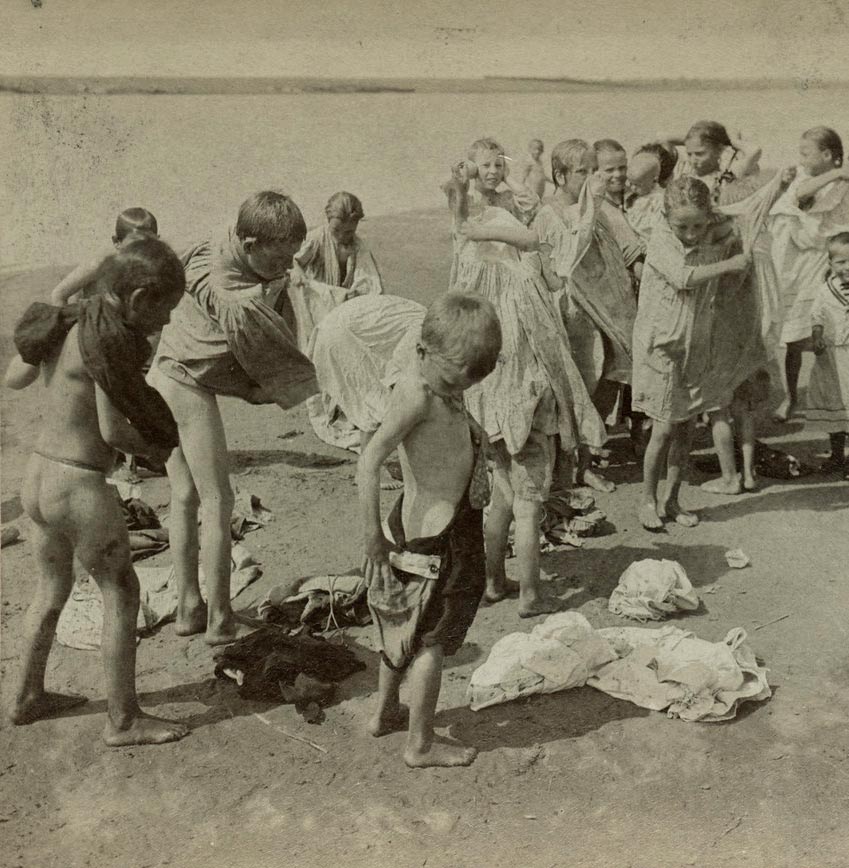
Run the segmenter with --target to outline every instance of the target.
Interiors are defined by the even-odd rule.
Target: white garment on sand
[[[608,607],[612,613],[637,620],[660,620],[677,611],[691,611],[698,608],[699,600],[683,568],[678,562],[669,560],[645,559],[631,563],[624,571],[610,597]]]

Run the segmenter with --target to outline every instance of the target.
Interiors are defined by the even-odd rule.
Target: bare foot
[[[616,490],[616,484],[591,470],[587,469],[582,472],[582,481],[578,482],[596,491],[604,493],[610,493]]]
[[[403,756],[406,765],[411,768],[442,767],[459,767],[471,765],[477,755],[477,748],[467,747],[458,743],[435,738],[428,751],[416,751],[409,747],[405,749]]]
[[[215,646],[230,644],[258,630],[260,625],[252,624],[232,614],[228,619],[218,625],[210,625],[205,632],[205,641],[208,645]]]
[[[663,529],[663,522],[654,503],[645,503],[640,508],[638,514],[640,522],[645,529],[655,532]]]
[[[795,405],[789,398],[785,398],[773,414],[773,421],[780,423],[784,423],[790,420],[793,416],[795,412]]]
[[[732,481],[722,477],[702,483],[700,488],[705,491],[716,494],[735,495],[740,494],[742,490],[742,485],[740,475],[736,474]]]
[[[744,491],[749,492],[754,492],[759,490],[759,484],[757,478],[753,476],[748,477],[744,476],[743,483],[743,487]]]
[[[367,731],[374,737],[380,737],[395,732],[407,729],[409,722],[409,708],[403,704],[399,704],[396,709],[389,711],[378,711],[370,720],[367,726]]]
[[[563,603],[559,598],[542,595],[527,601],[520,599],[519,609],[518,613],[521,618],[532,618],[561,611]]]
[[[515,597],[519,595],[520,589],[520,585],[516,582],[505,579],[499,582],[488,582],[484,598],[488,603],[493,604],[497,603],[509,597]]]
[[[178,610],[175,625],[175,633],[179,636],[188,636],[206,632],[208,614],[206,604],[202,602],[198,605],[184,610],[178,606]]]
[[[126,728],[118,728],[109,720],[104,733],[104,740],[108,746],[116,747],[149,744],[161,744],[180,740],[189,733],[189,728],[183,724],[140,712]]]
[[[88,701],[86,697],[77,695],[67,695],[44,691],[37,694],[19,698],[10,712],[9,719],[15,725],[25,725],[40,719],[44,719],[58,716],[70,709],[78,706]]]
[[[671,500],[661,505],[661,514],[671,520],[684,527],[696,527],[699,523],[699,518],[697,514],[684,510],[677,501]]]

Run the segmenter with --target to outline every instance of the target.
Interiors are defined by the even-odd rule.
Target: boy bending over
[[[441,682],[443,656],[459,650],[476,613],[486,582],[481,510],[488,500],[484,434],[463,408],[463,391],[493,371],[501,348],[501,329],[493,306],[479,295],[451,292],[439,298],[425,315],[416,349],[394,387],[384,420],[362,453],[357,477],[365,529],[364,575],[369,583],[368,597],[381,653],[378,707],[368,729],[378,737],[409,723],[404,759],[409,767],[469,765],[476,757],[476,749],[435,739],[434,718]],[[403,474],[404,491],[387,519],[388,540],[381,526],[379,473],[383,462],[397,446]],[[409,670],[411,705],[409,710],[399,703],[399,687]]]
[[[22,492],[23,507],[33,522],[33,543],[42,575],[26,617],[26,646],[22,678],[11,713],[12,723],[23,724],[58,713],[85,700],[45,691],[45,669],[59,615],[73,587],[73,555],[95,579],[103,596],[104,617],[102,651],[106,677],[107,721],[103,739],[111,746],[172,742],[188,733],[184,725],[145,714],[140,710],[135,689],[136,623],[139,605],[139,584],[131,563],[128,534],[116,490],[105,478],[115,461],[115,449],[164,461],[177,442],[177,429],[169,410],[157,393],[145,384],[142,369],[151,349],[144,337],[161,329],[184,292],[185,280],[181,262],[164,242],[150,238],[133,242],[103,262],[96,273],[97,295],[80,303],[60,308],[36,302],[27,310],[14,331],[18,356],[11,362],[4,382],[13,389],[25,388],[43,371],[49,424],[43,428],[27,469]]]

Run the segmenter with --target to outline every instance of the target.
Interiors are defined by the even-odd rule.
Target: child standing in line
[[[707,409],[704,388],[711,364],[712,309],[719,276],[747,270],[751,256],[742,253],[723,260],[723,248],[709,243],[713,213],[709,188],[698,179],[687,177],[673,180],[665,190],[664,221],[655,228],[649,245],[641,287],[641,295],[634,329],[633,346],[634,359],[633,392],[634,407],[652,419],[652,432],[644,458],[644,500],[639,512],[640,523],[648,530],[661,530],[664,517],[690,528],[699,522],[696,515],[680,507],[679,492],[688,459],[692,419]],[[667,488],[663,501],[658,498],[659,479],[665,464],[667,472]]]
[[[829,433],[831,454],[822,467],[822,471],[828,473],[840,473],[844,479],[849,479],[849,470],[846,465],[845,448],[849,427],[849,231],[842,231],[829,238],[827,247],[829,260],[828,271],[818,287],[811,310],[812,330],[812,345],[816,358],[809,385],[806,418],[816,426],[824,429]]]
[[[528,153],[518,161],[516,173],[520,184],[528,190],[534,193],[538,198],[542,199],[545,193],[547,180],[541,158],[544,152],[544,143],[539,139],[532,139],[528,144]]]
[[[318,392],[313,364],[298,350],[297,327],[284,287],[294,256],[307,234],[301,211],[287,195],[274,191],[262,191],[241,205],[235,227],[218,239],[197,244],[183,256],[187,290],[162,334],[148,380],[167,402],[178,424],[180,443],[168,460],[167,469],[171,490],[170,539],[179,594],[175,633],[186,636],[203,632],[208,645],[229,644],[249,630],[233,613],[230,595],[231,547],[230,527],[234,496],[230,482],[227,446],[217,395],[229,395],[254,403],[275,403],[287,410]],[[202,513],[203,537],[202,558],[208,596],[208,606],[200,595],[198,513]]]
[[[773,239],[772,252],[779,284],[782,323],[780,341],[786,346],[785,367],[787,394],[775,412],[774,421],[784,422],[792,417],[798,404],[798,385],[803,352],[808,349],[811,304],[827,267],[826,240],[830,233],[849,224],[849,168],[844,163],[843,141],[834,129],[820,126],[804,131],[799,146],[799,169],[795,181],[772,209],[769,226]]]
[[[470,765],[477,750],[434,737],[434,718],[441,682],[443,657],[459,650],[476,613],[486,582],[482,511],[488,499],[485,437],[464,408],[463,392],[493,371],[501,348],[501,331],[494,307],[479,295],[449,292],[433,303],[424,318],[414,353],[394,384],[383,420],[370,439],[359,461],[358,484],[365,531],[364,575],[369,584],[368,597],[381,653],[378,707],[368,729],[378,737],[409,724],[404,759],[409,767]],[[388,540],[381,526],[379,468],[397,446],[405,488],[387,519]],[[411,702],[409,710],[399,703],[399,689],[405,673],[409,673]]]
[[[73,557],[77,558],[96,580],[103,596],[104,612],[102,651],[106,677],[107,717],[104,739],[111,746],[166,743],[184,737],[188,730],[184,725],[145,714],[139,706],[135,688],[136,626],[139,604],[139,584],[131,563],[128,534],[115,488],[107,484],[106,475],[114,461],[114,448],[164,460],[178,441],[173,418],[159,395],[145,384],[141,368],[150,353],[145,336],[161,328],[180,299],[186,283],[180,261],[165,243],[151,238],[133,241],[102,263],[95,274],[96,295],[78,305],[63,308],[37,303],[30,307],[14,331],[19,355],[10,363],[5,382],[10,388],[24,388],[43,371],[49,424],[42,429],[27,469],[22,492],[23,507],[33,523],[33,544],[42,574],[27,615],[23,675],[11,714],[12,723],[24,724],[61,712],[85,700],[45,691],[45,672],[57,622],[73,586]]]
[[[653,228],[662,219],[663,190],[659,182],[661,167],[660,160],[653,152],[639,151],[629,160],[627,181],[628,189],[626,197],[626,217],[631,227],[637,232],[644,244],[648,244]]]
[[[473,143],[466,162],[454,167],[453,178],[446,187],[455,220],[455,251],[451,288],[478,292],[493,303],[501,323],[504,346],[493,374],[467,391],[466,405],[493,442],[496,462],[492,505],[486,523],[487,599],[495,603],[518,590],[520,617],[533,617],[558,610],[560,602],[544,594],[540,578],[539,528],[543,505],[551,489],[557,436],[562,450],[569,456],[582,442],[600,449],[605,437],[604,426],[593,405],[570,354],[568,338],[550,300],[538,257],[521,257],[520,251],[537,251],[539,244],[536,233],[527,227],[539,204],[536,197],[523,191],[499,191],[503,181],[509,185],[502,148],[490,138]],[[509,528],[514,517],[518,586],[506,580],[505,565]],[[469,178],[476,180],[472,195],[468,193]]]
[[[144,237],[158,238],[158,227],[156,217],[144,208],[127,208],[118,215],[112,240],[114,248],[119,250],[126,244]],[[105,256],[100,256],[91,262],[79,265],[61,281],[51,292],[51,302],[56,305],[63,305],[69,303],[75,295],[80,294],[85,297],[93,292],[93,280],[98,268]]]

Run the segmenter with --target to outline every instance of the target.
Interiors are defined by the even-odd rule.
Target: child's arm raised
[[[147,456],[161,463],[166,461],[172,450],[149,444],[120,412],[116,409],[100,386],[95,384],[96,404],[100,434],[105,443],[115,449],[128,454]]]
[[[835,180],[849,180],[849,165],[844,165],[811,178],[801,181],[795,191],[796,199],[799,204],[815,195],[820,189]]]
[[[389,547],[382,530],[380,511],[380,488],[379,477],[381,467],[392,452],[416,426],[427,417],[430,397],[423,384],[417,382],[411,383],[404,378],[396,386],[392,393],[385,418],[363,451],[358,463],[357,483],[364,529],[364,550],[363,573],[368,583],[389,578],[390,572],[388,557]]]
[[[729,166],[738,178],[743,178],[756,172],[762,152],[762,147],[752,142],[746,142],[742,137],[742,133],[738,132],[737,137],[730,139],[732,146],[736,152],[732,161]]]
[[[66,304],[89,283],[93,280],[104,256],[90,262],[79,265],[57,284],[50,294],[51,303],[58,306],[62,306]]]
[[[16,390],[21,390],[32,384],[38,378],[40,371],[40,366],[27,364],[21,359],[20,355],[16,355],[10,362],[4,378],[4,385],[9,388]]]
[[[498,226],[466,221],[456,228],[459,234],[472,241],[494,241],[506,243],[523,251],[535,251],[540,247],[536,232],[521,225],[511,226]]]

